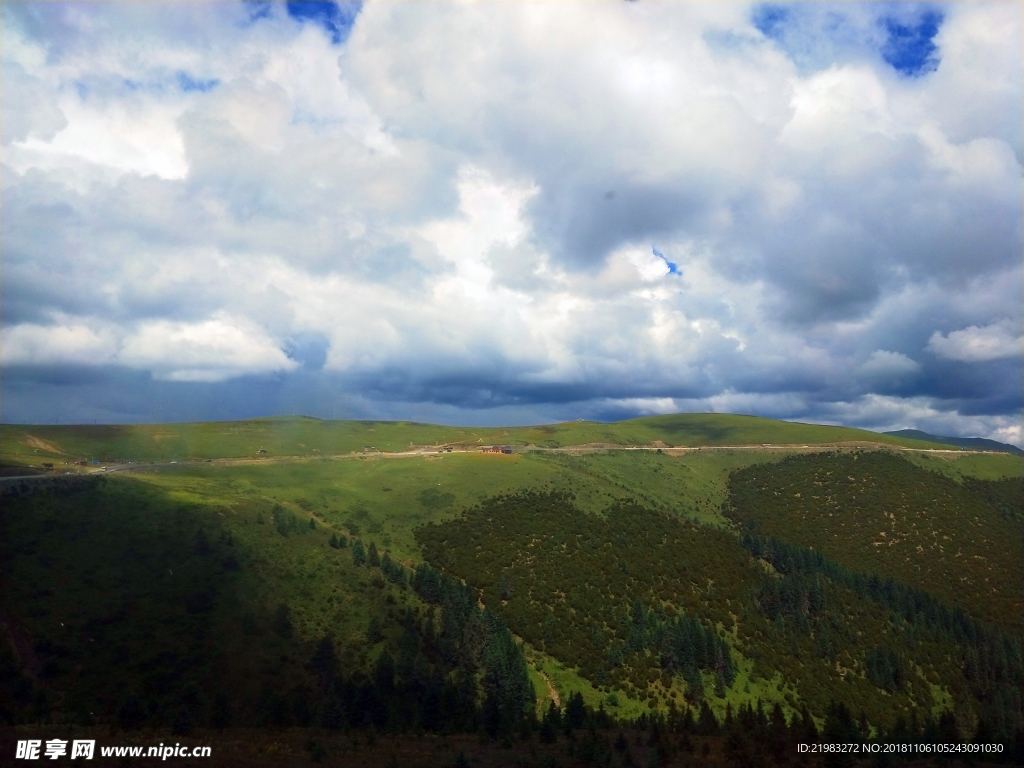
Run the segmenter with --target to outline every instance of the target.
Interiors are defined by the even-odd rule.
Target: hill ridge
[[[240,421],[124,425],[44,425],[0,424],[0,461],[17,464],[56,460],[139,461],[282,456],[353,454],[369,450],[393,452],[417,446],[437,446],[457,443],[483,445],[491,443],[552,448],[591,444],[677,448],[747,445],[817,445],[856,442],[918,448],[941,448],[942,444],[924,442],[852,428],[784,421],[738,414],[684,413],[642,417],[610,423],[580,421],[509,427],[482,427],[437,425],[403,421],[357,420],[322,420],[299,416],[269,417]]]
[[[904,429],[885,432],[883,434],[909,439],[920,440],[936,443],[967,447],[977,450],[984,450],[1007,453],[1024,457],[1024,451],[1015,446],[986,438],[970,437],[940,436],[913,429]]]

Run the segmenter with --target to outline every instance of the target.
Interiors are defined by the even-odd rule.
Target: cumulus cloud
[[[175,381],[216,382],[243,375],[295,370],[301,362],[291,357],[261,329],[244,318],[233,318],[219,313],[215,317],[196,323],[173,322],[165,320],[146,321],[128,329],[112,325],[93,327],[70,318],[57,318],[57,322],[47,326],[31,323],[22,323],[2,330],[0,353],[4,366],[27,366],[66,365],[97,366],[118,365],[150,371],[156,378]],[[292,344],[293,348],[302,356],[301,345]]]
[[[116,338],[104,329],[95,329],[80,323],[65,325],[45,326],[32,323],[24,323],[10,328],[4,328],[0,334],[0,358],[5,366],[20,365],[31,366],[53,364],[103,365],[113,362],[116,356],[118,347]]]
[[[3,153],[2,195],[4,419],[30,419],[58,367],[67,407],[112,419],[149,419],[138,376],[183,405],[193,391],[213,418],[244,400],[264,410],[491,423],[627,416],[675,409],[729,411],[861,425],[964,428],[1009,435],[1021,412],[1022,79],[1019,6],[1004,3],[947,5],[659,3],[329,4],[72,4],[19,3],[2,5]]]
[[[822,412],[824,422],[849,425],[881,431],[915,428],[932,434],[969,437],[981,435],[1024,448],[1024,433],[1020,419],[1015,415],[992,415],[964,414],[944,403],[925,397],[898,398],[871,394],[852,402],[829,404]]]
[[[979,362],[1021,356],[1024,352],[1024,335],[1021,331],[1020,323],[1008,319],[984,327],[972,326],[944,335],[936,331],[929,340],[927,349],[942,358],[964,362]]]
[[[157,377],[172,381],[195,382],[215,382],[241,375],[294,370],[300,363],[287,357],[277,344],[249,323],[223,315],[198,323],[176,323],[165,321],[152,321],[143,324],[124,340],[117,361],[125,365],[153,371]]]

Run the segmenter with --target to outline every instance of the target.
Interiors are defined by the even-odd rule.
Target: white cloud
[[[1014,423],[1010,422],[986,430],[988,437],[995,440],[1016,446],[1020,448],[1024,449],[1024,427],[1019,423]]]
[[[669,407],[743,411],[790,418],[866,419],[869,397],[895,397],[899,412],[928,420],[973,409],[1001,418],[1021,410],[1013,373],[1020,358],[1021,200],[1019,6],[950,6],[938,38],[940,67],[924,77],[904,79],[845,39],[807,48],[814,71],[753,28],[750,7],[739,4],[365,4],[346,44],[335,47],[315,24],[291,21],[283,5],[252,24],[238,4],[58,6],[41,16],[28,3],[3,6],[4,88],[26,108],[3,124],[4,367],[102,361],[150,372],[163,380],[222,382],[248,374],[285,376],[298,365],[281,350],[300,337],[324,347],[323,376],[340,376],[382,414],[398,407],[447,414],[546,414],[652,412]],[[847,26],[829,32],[824,14],[811,13],[796,38],[877,31],[876,7],[843,6]],[[182,89],[181,74],[210,85],[205,91]]]
[[[97,329],[77,321],[65,325],[54,325],[46,326],[30,323],[25,323],[3,329],[0,333],[0,357],[4,365],[100,365],[115,362],[118,344],[116,338],[108,329]]]
[[[911,428],[942,436],[985,437],[1009,443],[1024,448],[1021,420],[1018,415],[964,415],[933,398],[923,397],[903,398],[871,394],[850,402],[830,404],[821,409],[820,419],[824,422],[857,426],[878,431],[892,431]]]
[[[792,99],[793,117],[783,129],[780,137],[784,143],[799,146],[801,150],[830,149],[871,132],[888,133],[893,127],[888,105],[889,96],[877,73],[871,67],[846,65],[833,67],[796,83]]]
[[[1024,354],[1024,335],[1021,331],[1021,324],[1008,319],[984,327],[972,326],[943,335],[937,331],[930,337],[927,349],[942,358],[964,362],[980,362],[1009,357],[1016,357]]]
[[[611,263],[622,260],[632,265],[641,280],[648,283],[657,281],[669,274],[669,268],[665,261],[654,255],[652,249],[641,245],[642,246],[628,246],[610,255],[609,259]]]
[[[515,247],[529,231],[521,216],[524,203],[537,191],[533,188],[519,188],[498,182],[487,170],[466,165],[459,170],[457,183],[460,205],[460,215],[430,222],[419,229],[418,235],[434,245],[438,254],[455,268],[453,274],[440,279],[435,288],[435,295],[443,302],[450,300],[453,293],[481,302],[491,301],[495,298],[491,289],[493,271],[486,256],[495,247]]]
[[[42,81],[27,73],[23,67],[14,61],[4,63],[0,72],[0,86],[3,90],[4,108],[2,123],[2,142],[4,146],[31,138],[49,141],[67,125],[67,118],[60,109],[53,94]]]
[[[145,323],[125,339],[117,361],[123,364],[152,371],[157,377],[173,381],[215,382],[242,375],[294,370],[299,364],[288,358],[276,343],[258,328],[248,322],[222,315],[199,323],[177,323],[162,321]]]
[[[915,87],[906,100],[904,108],[929,115],[938,122],[942,130],[953,143],[959,144],[984,136],[1003,140],[1021,154],[1022,121],[1007,108],[1008,104],[1020,103],[1024,93],[1020,71],[1023,63],[1020,42],[1022,31],[1022,14],[1013,5],[999,2],[957,3],[943,6],[947,19],[935,38],[943,60],[926,87]]]
[[[295,370],[299,363],[287,357],[278,344],[261,329],[250,321],[219,313],[214,317],[201,322],[187,323],[161,320],[144,322],[133,328],[113,326],[94,327],[73,319],[55,318],[57,323],[47,326],[25,322],[2,330],[0,338],[3,365],[66,365],[98,366],[115,364],[151,372],[156,378],[173,381],[217,382],[244,375]]]
[[[182,112],[182,105],[164,103],[145,98],[97,107],[73,94],[67,94],[61,101],[61,110],[67,126],[48,139],[31,136],[6,148],[4,161],[20,173],[32,168],[63,172],[78,159],[119,173],[134,172],[143,175],[152,174],[164,179],[181,179],[187,175],[188,169],[182,139],[173,122]]]

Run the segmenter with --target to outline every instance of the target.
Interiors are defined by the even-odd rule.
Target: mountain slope
[[[1013,445],[984,438],[974,438],[939,436],[930,434],[919,430],[908,429],[885,432],[883,434],[906,439],[917,440],[962,447],[972,450],[1003,452],[1020,456],[1024,456],[1024,451]]]
[[[854,570],[891,577],[929,591],[949,606],[959,605],[979,618],[1020,633],[1022,627],[1022,597],[1019,586],[1024,578],[1024,541],[1019,532],[1024,515],[1024,499],[1020,479],[957,482],[922,469],[887,451],[793,456],[773,465],[757,465],[735,471],[730,477],[727,516],[748,532],[771,536],[814,549]]]
[[[963,739],[972,737],[979,722],[1007,738],[1024,722],[1019,696],[1024,670],[1018,627],[1008,619],[1019,593],[1021,483],[989,468],[1020,460],[994,454],[907,454],[937,465],[970,458],[976,474],[943,475],[888,452],[846,448],[815,451],[716,450],[681,453],[619,450],[583,455],[537,452],[506,456],[467,452],[386,460],[374,454],[345,459],[161,466],[131,474],[5,481],[0,516],[0,601],[21,662],[0,641],[0,721],[142,725],[188,730],[232,720],[237,727],[411,728],[500,731],[508,710],[530,711],[531,694],[547,708],[550,683],[568,714],[569,702],[627,720],[654,713],[717,717],[762,703],[790,719],[827,720],[832,699],[887,731],[955,708]],[[734,417],[704,423],[733,430],[702,438],[726,440],[766,422]],[[879,553],[860,535],[884,530],[899,542]],[[653,426],[626,422],[634,440]],[[701,421],[675,420],[694,434]]]

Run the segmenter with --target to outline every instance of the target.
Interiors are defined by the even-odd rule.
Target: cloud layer
[[[621,417],[678,410],[729,411],[869,427],[984,435],[1022,444],[1022,261],[1021,8],[1015,4],[918,5],[662,3],[373,3],[360,4],[7,4],[3,6],[2,347],[4,420],[224,418],[283,412],[482,423]]]

